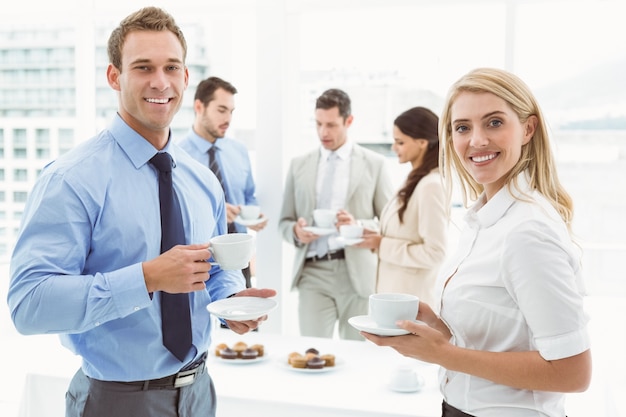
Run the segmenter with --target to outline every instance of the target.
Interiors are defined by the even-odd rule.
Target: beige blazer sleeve
[[[304,217],[309,225],[313,223],[312,213],[316,205],[315,184],[320,151],[316,150],[302,156],[294,158],[290,164],[286,178],[283,193],[283,198],[278,227],[280,233],[284,241],[295,246],[295,253],[293,263],[292,288],[296,287],[304,262],[308,245],[298,242],[293,231],[294,225],[300,217]]]
[[[397,199],[393,200],[384,211],[381,221],[381,231],[382,237],[378,253],[379,257],[376,288],[376,292],[399,292],[417,295],[421,300],[432,306],[435,300],[434,288],[438,271],[446,255],[449,220],[445,206],[446,202],[444,190],[438,173],[432,172],[420,181],[410,199],[401,224],[398,215],[399,205]]]
[[[385,262],[415,268],[431,268],[438,267],[444,259],[447,245],[448,219],[444,190],[439,173],[430,173],[419,182],[409,201],[408,207],[404,214],[403,223],[400,223],[397,213],[399,207],[396,199],[392,202],[389,210],[385,212],[384,222],[381,226],[382,238],[379,250],[379,258]]]

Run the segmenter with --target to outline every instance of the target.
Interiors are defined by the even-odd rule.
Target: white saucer
[[[341,236],[340,236],[335,240],[339,243],[349,246],[357,244],[363,242],[364,238],[345,238]]]
[[[268,357],[267,353],[266,352],[263,356],[252,359],[244,359],[240,358],[230,359],[226,359],[219,357],[214,357],[217,362],[226,364],[231,365],[245,365],[252,364],[265,361]]]
[[[303,230],[322,236],[331,234],[337,232],[337,229],[333,227],[331,228],[324,228],[313,226],[306,226],[302,228],[304,229]]]
[[[382,336],[397,336],[409,334],[410,332],[400,328],[383,328],[379,327],[369,315],[358,316],[352,317],[348,320],[349,324],[358,330],[377,335]],[[423,322],[415,320],[416,323],[423,323]]]
[[[238,215],[233,221],[237,223],[244,226],[253,226],[261,223],[267,220],[264,216],[262,216],[256,219],[247,220]]]
[[[254,320],[266,314],[272,310],[277,306],[277,301],[271,298],[253,297],[233,297],[220,300],[211,303],[206,307],[209,312],[219,318],[236,321]]]

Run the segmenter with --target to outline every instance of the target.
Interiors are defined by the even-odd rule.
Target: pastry
[[[306,361],[306,367],[310,369],[321,369],[323,368],[325,364],[325,360],[318,356],[315,356],[312,358]]]
[[[335,356],[332,354],[323,354],[325,355],[320,355],[321,359],[325,360],[325,365],[323,366],[330,367],[335,366]]]
[[[220,351],[220,356],[222,359],[226,359],[230,360],[235,359],[238,357],[238,353],[234,350],[228,347]]]
[[[256,350],[251,348],[247,348],[242,352],[241,353],[241,358],[245,360],[255,359],[259,356],[259,352]]]
[[[228,347],[225,343],[219,343],[215,348],[215,354],[216,356],[220,356],[221,354],[220,352]]]
[[[236,353],[237,351],[238,356],[241,356],[241,354],[244,350],[248,348],[248,345],[244,342],[240,341],[240,342],[235,343],[232,348]]]
[[[258,356],[260,357],[264,356],[264,345],[260,344],[255,344],[251,346],[250,347],[250,348],[255,350],[258,352]]]
[[[297,352],[293,352],[288,355],[288,363],[291,364],[293,359],[296,358],[301,358],[304,356]]]
[[[304,356],[300,355],[300,356],[292,358],[290,363],[292,367],[297,368],[305,368],[307,367],[307,363],[308,361]]]
[[[335,366],[335,356],[332,354],[328,354],[320,355],[318,350],[314,348],[310,348],[303,354],[294,351],[290,353],[287,360],[292,367],[297,368],[320,369],[326,367],[331,367]]]

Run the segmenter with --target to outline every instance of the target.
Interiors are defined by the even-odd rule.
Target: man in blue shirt
[[[212,236],[226,234],[226,210],[221,186],[209,169],[199,164],[170,140],[170,122],[180,107],[188,79],[185,38],[172,17],[161,9],[148,7],[127,16],[111,34],[108,47],[110,63],[106,71],[109,84],[118,94],[119,104],[118,113],[108,128],[58,159],[45,168],[31,194],[24,213],[23,224],[12,256],[8,304],[16,328],[23,334],[59,333],[64,346],[83,358],[82,365],[68,388],[66,416],[166,417],[215,416],[215,391],[210,377],[205,370],[204,358],[211,341],[211,318],[205,307],[213,301],[233,296],[271,297],[277,293],[270,289],[245,289],[240,271],[225,271],[205,261],[211,257],[208,242]],[[158,172],[149,162],[157,152],[167,152],[173,161],[172,178],[181,209],[186,245],[177,245],[161,254],[161,229]],[[191,319],[191,346],[183,359],[176,358],[163,344],[160,300],[164,293],[187,294]],[[238,322],[228,321],[230,328],[241,334],[257,327],[266,316],[254,320]]]
[[[225,193],[229,232],[246,233],[247,228],[258,232],[266,226],[268,220],[261,215],[258,222],[242,224],[242,220],[238,218],[242,205],[258,205],[255,193],[255,184],[248,152],[244,144],[234,140],[225,138],[225,133],[229,126],[235,106],[234,99],[237,89],[230,83],[218,77],[210,77],[200,82],[196,89],[194,101],[195,120],[188,134],[178,144],[203,165],[209,166],[211,158],[210,153],[214,153]],[[250,268],[248,267],[241,271],[246,279],[246,286],[251,288],[250,275]]]

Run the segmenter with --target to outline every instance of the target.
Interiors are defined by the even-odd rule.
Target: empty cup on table
[[[393,389],[400,390],[410,390],[415,388],[418,386],[420,381],[417,372],[413,368],[406,366],[401,366],[394,370],[391,376],[390,384]]]
[[[336,216],[337,212],[335,210],[327,209],[316,209],[313,213],[314,222],[316,226],[323,228],[332,228],[336,221]]]
[[[214,237],[210,241],[210,249],[215,260],[223,270],[233,270],[242,269],[248,266],[250,260],[254,253],[255,247],[254,243],[255,241],[254,236],[244,233],[231,233]]]
[[[256,205],[245,205],[240,207],[240,212],[239,214],[243,220],[255,220],[259,218],[260,216],[260,206]]]
[[[348,239],[358,239],[362,237],[363,233],[363,227],[359,225],[354,225],[350,224],[352,225],[344,225],[340,226],[340,234],[343,238]]]
[[[415,295],[400,293],[378,293],[369,296],[369,315],[379,328],[397,328],[396,321],[401,320],[415,320],[419,309],[419,298]]]

